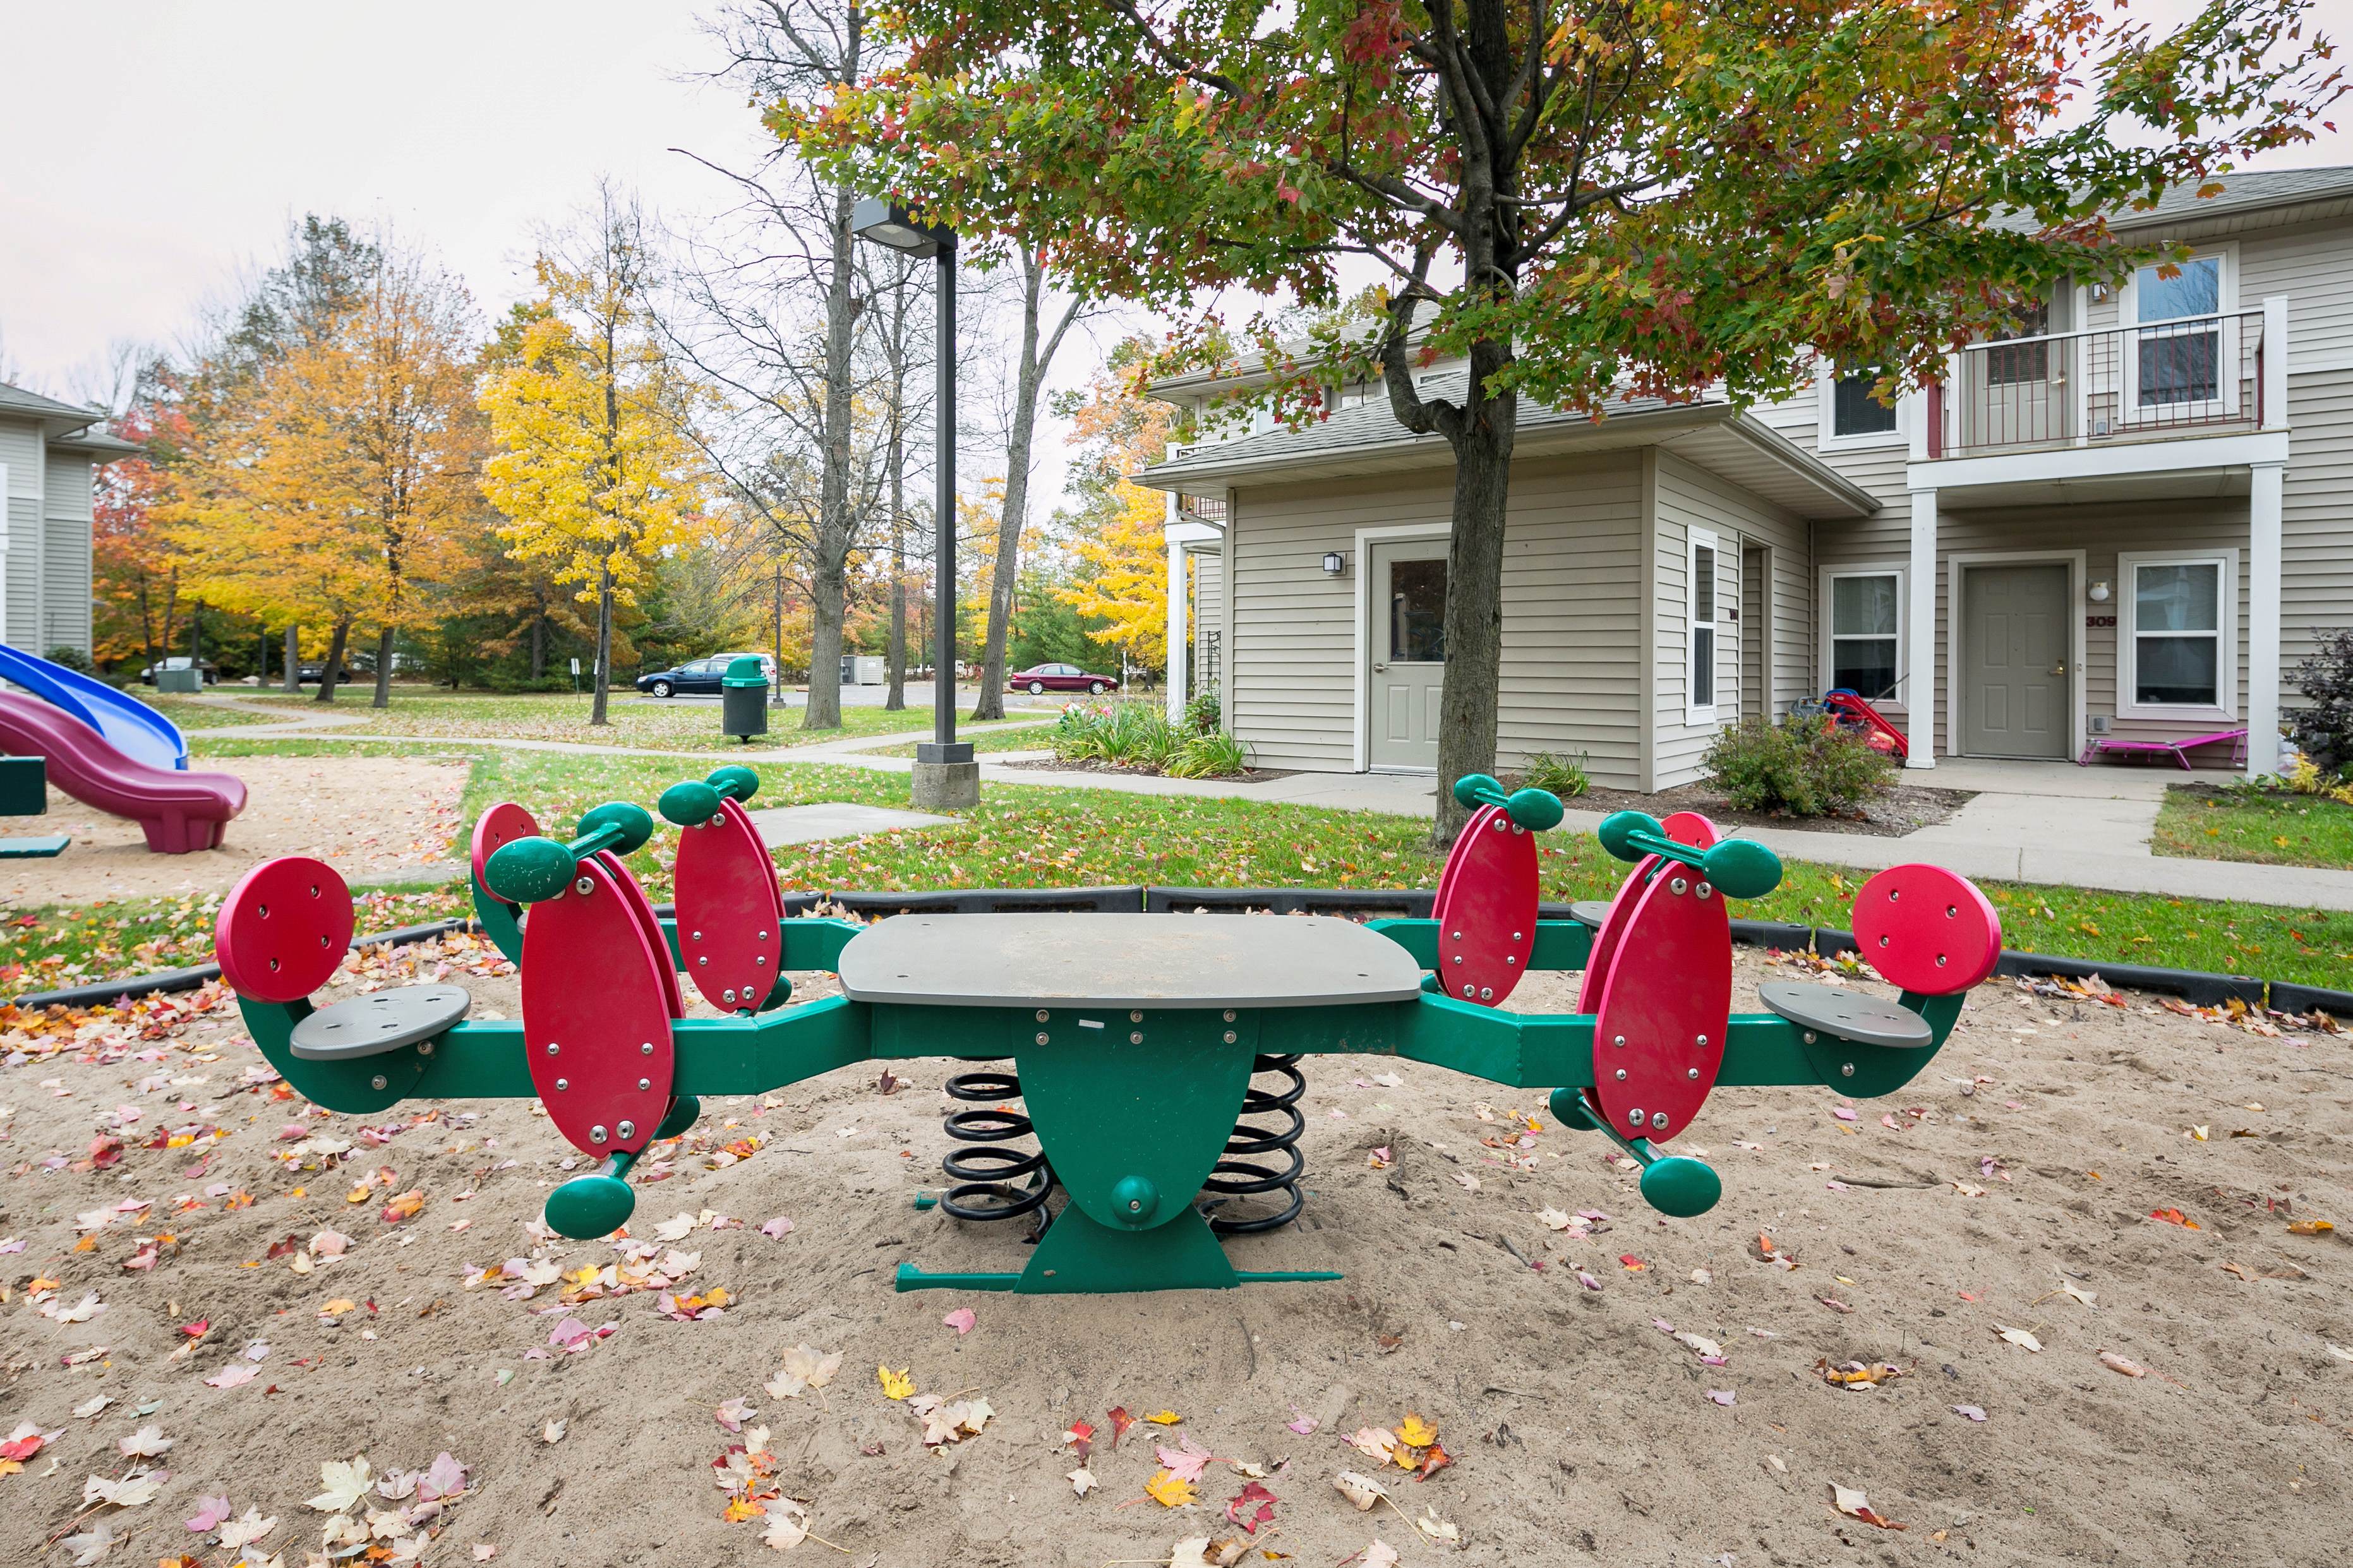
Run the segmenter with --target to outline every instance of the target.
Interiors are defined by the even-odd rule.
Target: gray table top
[[[1413,999],[1421,990],[1421,969],[1399,944],[1355,922],[1330,917],[1119,913],[1014,913],[894,916],[867,928],[845,945],[837,964],[843,993],[867,1002],[973,1006],[1088,1005],[1167,1008],[1287,1007]]]

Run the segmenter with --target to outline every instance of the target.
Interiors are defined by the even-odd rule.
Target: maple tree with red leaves
[[[770,123],[810,155],[962,232],[1029,246],[1078,290],[1134,300],[1192,318],[1159,369],[1215,360],[1226,337],[1195,295],[1235,287],[1330,312],[1304,343],[1281,344],[1264,315],[1249,331],[1275,384],[1254,394],[1298,422],[1322,415],[1322,387],[1377,375],[1403,427],[1444,437],[1455,460],[1440,781],[1493,766],[1504,512],[1521,398],[1600,416],[1627,398],[1772,400],[1811,382],[1814,357],[1881,368],[1883,395],[1932,376],[1948,347],[2005,324],[2060,279],[2113,279],[2148,257],[2115,240],[2102,215],[2308,136],[2307,123],[2343,90],[2306,0],[2219,0],[2165,35],[2099,0],[1924,4],[1907,0],[906,0],[873,16],[877,58],[892,62],[811,107],[775,104]],[[1383,273],[1368,323],[1335,310],[1351,259]],[[1465,362],[1467,377],[1414,378],[1440,360]],[[1440,788],[1441,837],[1461,811]]]

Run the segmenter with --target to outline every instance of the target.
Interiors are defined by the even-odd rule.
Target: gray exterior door
[[[1443,630],[1447,602],[1448,542],[1440,539],[1372,544],[1369,553],[1370,666],[1367,762],[1375,769],[1436,769],[1445,654]]]
[[[2064,563],[1966,567],[1962,590],[1965,606],[1962,752],[1974,756],[2061,759],[2070,754],[2074,674],[2069,668],[2069,571]]]

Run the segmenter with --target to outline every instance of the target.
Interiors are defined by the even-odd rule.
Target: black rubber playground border
[[[787,915],[802,917],[828,907],[870,919],[904,913],[1088,912],[1317,913],[1368,918],[1428,918],[1435,900],[1430,890],[1324,889],[1203,889],[1125,885],[1069,889],[994,889],[887,892],[793,892],[784,897]],[[2218,1005],[2235,1000],[2252,1008],[2299,1015],[2319,1010],[2353,1018],[2353,993],[2253,976],[2211,973],[2004,950],[1994,973],[2012,976],[2045,975],[2079,980],[2096,974],[2112,986],[2173,994],[2194,1005]],[[215,963],[24,995],[13,1005],[25,1009],[105,1005],[158,993],[195,989],[220,975]],[[1851,931],[1791,923],[1734,920],[1731,930],[1736,942],[1834,956],[1859,948]],[[353,948],[408,945],[480,925],[470,919],[453,919],[353,938]],[[1567,919],[1568,905],[1546,903],[1538,908],[1543,918]]]

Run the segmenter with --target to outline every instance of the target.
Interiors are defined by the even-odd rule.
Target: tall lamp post
[[[955,740],[955,235],[946,226],[921,223],[886,198],[863,198],[852,211],[851,230],[859,237],[918,258],[932,258],[936,263],[935,447],[934,739],[919,744],[912,783],[913,804],[920,807],[977,806],[980,779],[972,744]]]

